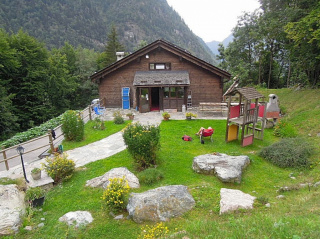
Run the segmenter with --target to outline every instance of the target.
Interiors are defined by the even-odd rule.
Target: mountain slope
[[[225,46],[223,47],[227,47],[229,43],[233,41],[233,36],[231,33],[227,38],[222,41],[223,42],[215,41],[207,42],[206,44],[212,52],[213,54],[217,55],[219,54],[218,47],[219,49],[219,44],[221,43]]]
[[[24,0],[2,0],[0,4],[0,27],[9,32],[16,32],[21,28],[38,39],[45,42],[49,48],[62,46],[66,40],[74,46],[81,45],[87,48],[92,48],[101,51],[107,41],[106,37],[113,23],[116,26],[120,40],[126,47],[126,51],[132,52],[141,40],[145,40],[149,43],[161,38],[171,42],[190,51],[193,54],[202,59],[213,63],[213,56],[206,46],[188,27],[180,16],[167,4],[166,0],[60,0],[51,1],[43,0],[34,1]]]

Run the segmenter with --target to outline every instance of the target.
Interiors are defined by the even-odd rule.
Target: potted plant
[[[130,120],[133,120],[134,119],[134,115],[131,111],[130,113],[127,113],[126,116],[128,116]]]
[[[43,205],[46,191],[40,187],[31,187],[26,190],[26,198],[25,196],[26,201],[28,201],[32,207],[42,206]]]
[[[41,169],[36,167],[31,170],[31,175],[34,180],[39,180],[41,177]]]
[[[162,115],[164,120],[169,120],[170,116],[171,117],[169,113],[167,112],[163,112]]]
[[[193,116],[195,119],[197,116],[198,115],[191,113],[193,112],[187,112],[186,114],[186,118],[187,120],[191,120]]]

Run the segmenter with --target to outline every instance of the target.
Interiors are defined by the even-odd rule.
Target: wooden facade
[[[163,40],[158,40],[133,53],[105,68],[91,76],[92,81],[98,83],[99,87],[99,97],[106,107],[122,108],[122,96],[121,91],[123,87],[130,87],[130,107],[139,109],[140,112],[147,112],[153,110],[160,110],[175,109],[180,112],[183,104],[187,106],[188,92],[192,92],[192,102],[193,106],[198,106],[200,102],[221,102],[223,94],[223,79],[230,79],[230,74],[192,55],[185,50]]]

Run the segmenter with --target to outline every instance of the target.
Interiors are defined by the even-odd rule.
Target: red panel
[[[230,118],[235,118],[240,116],[240,105],[236,105],[238,106],[234,106],[230,107]]]
[[[262,118],[264,114],[265,106],[266,105],[259,105],[259,112],[258,116]]]
[[[248,145],[251,145],[253,142],[253,137],[254,139],[253,135],[245,137],[244,138],[242,144],[243,148],[244,147]]]

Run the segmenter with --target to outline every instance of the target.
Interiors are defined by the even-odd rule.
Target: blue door
[[[125,87],[123,88],[122,89],[122,108],[125,109],[130,109],[130,89],[129,87]]]

